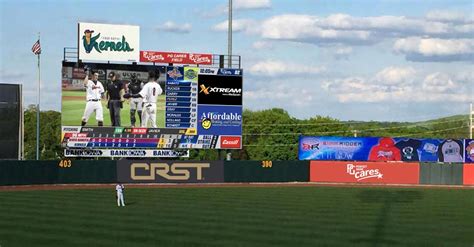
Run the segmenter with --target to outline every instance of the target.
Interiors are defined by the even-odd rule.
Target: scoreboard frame
[[[184,66],[137,64],[88,63],[63,61],[62,86],[64,92],[73,80],[80,80],[80,70],[86,65],[93,70],[101,71],[99,81],[105,81],[105,76],[110,71],[123,71],[143,73],[153,69],[159,69],[164,76],[160,77],[159,83],[164,90],[164,111],[165,124],[156,128],[95,126],[92,118],[86,126],[78,126],[62,125],[61,144],[67,157],[189,157],[188,149],[242,149],[242,95],[243,73],[242,69],[191,66]],[[197,87],[202,84],[199,80],[199,75],[206,75],[206,78],[213,78],[212,84],[213,88],[209,86],[210,92]],[[226,89],[226,78],[232,78],[233,84]],[[79,72],[74,75],[64,67],[72,67],[74,71]],[[205,104],[199,104],[199,97],[206,97]],[[218,105],[213,104],[212,96],[217,98]],[[240,102],[226,105],[225,97],[229,98],[228,102]],[[108,115],[108,111],[104,106],[104,117]],[[83,150],[100,150],[96,152],[87,152]],[[64,93],[62,116],[64,115]],[[205,134],[200,134],[199,129],[204,130]],[[77,116],[78,123],[82,115]],[[126,82],[128,78],[120,78]],[[212,108],[213,112],[207,110]],[[127,73],[122,74],[127,77]],[[189,124],[184,123],[189,120]]]

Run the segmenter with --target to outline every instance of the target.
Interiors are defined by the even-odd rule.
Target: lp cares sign
[[[380,183],[403,184],[419,184],[419,163],[406,163],[398,162],[394,163],[386,162],[367,162],[319,161],[311,161],[310,166],[310,182],[332,182],[355,183]]]
[[[119,182],[136,183],[198,183],[223,182],[223,162],[219,161],[212,161],[208,162],[202,161],[197,162],[187,161],[141,161],[122,160],[118,162],[117,169],[117,178]]]

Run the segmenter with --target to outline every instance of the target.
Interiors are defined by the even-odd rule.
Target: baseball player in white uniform
[[[96,117],[97,122],[98,120],[98,126],[103,126],[103,110],[101,102],[100,102],[103,97],[104,92],[104,88],[102,84],[98,79],[99,74],[95,71],[92,75],[92,80],[89,80],[89,73],[86,73],[86,76],[84,80],[84,86],[86,89],[86,99],[87,101],[83,116],[81,126],[85,126],[91,114],[95,111]]]
[[[141,127],[148,127],[148,123],[150,120],[152,128],[157,128],[156,120],[156,116],[157,108],[156,103],[159,95],[161,95],[163,91],[157,81],[160,75],[159,69],[155,71],[149,71],[149,83],[145,84],[141,90],[138,94],[131,94],[129,93],[124,95],[124,98],[143,98],[142,123]]]
[[[123,194],[124,186],[120,183],[116,185],[117,200],[117,204],[120,208],[120,206],[125,206]]]

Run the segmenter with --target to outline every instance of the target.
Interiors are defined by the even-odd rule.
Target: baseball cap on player
[[[160,76],[160,71],[158,70],[152,70],[148,72],[149,78],[152,79],[158,79]]]
[[[109,73],[109,78],[112,78],[116,75],[115,72],[113,72],[113,71]]]

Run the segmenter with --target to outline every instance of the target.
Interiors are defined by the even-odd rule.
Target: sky
[[[244,109],[259,110],[275,107],[286,109],[292,117],[305,119],[319,115],[344,120],[375,121],[418,121],[459,114],[468,114],[469,104],[474,101],[474,0],[426,0],[422,1],[368,0],[349,1],[345,0],[233,0],[233,54],[241,55],[244,72]],[[38,1],[0,0],[0,83],[23,83],[25,105],[37,103],[37,58],[30,50],[41,32],[41,110],[61,110],[61,62],[63,58],[63,47],[77,47],[77,22],[140,25],[140,50],[227,54],[227,0],[100,1],[46,0]]]

